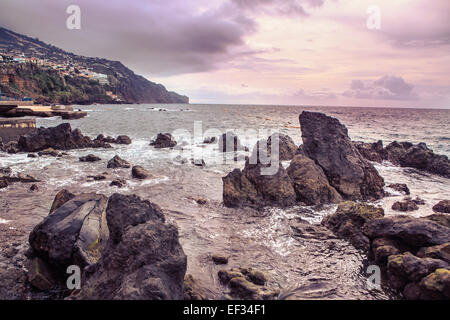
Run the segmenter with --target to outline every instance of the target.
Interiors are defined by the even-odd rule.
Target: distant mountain
[[[167,90],[163,85],[152,82],[134,73],[120,62],[99,58],[93,58],[76,55],[36,39],[31,38],[0,27],[0,89],[4,95],[15,96],[29,96],[39,102],[72,104],[111,103],[189,103],[189,98]]]

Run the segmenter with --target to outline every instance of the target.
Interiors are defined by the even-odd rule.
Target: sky
[[[16,32],[31,36],[78,54],[120,61],[137,73],[153,81],[164,84],[168,89],[189,96],[192,103],[269,104],[436,108],[450,108],[450,0],[188,0],[0,0],[0,25]],[[70,15],[65,11],[70,4],[80,7],[80,29],[68,29],[65,24]]]

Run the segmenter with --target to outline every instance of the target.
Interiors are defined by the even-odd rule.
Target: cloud
[[[311,8],[316,8],[325,4],[325,0],[232,0],[230,1],[239,8],[243,10],[248,10],[254,12],[262,12],[266,14],[278,14],[292,16],[309,16],[308,9]]]
[[[364,99],[396,100],[418,100],[418,95],[413,90],[413,86],[405,81],[402,77],[399,77],[390,75],[386,75],[376,80],[372,81],[353,80],[351,83],[350,90],[344,92],[343,96],[351,98]]]
[[[297,99],[316,100],[331,100],[336,98],[337,96],[336,94],[325,89],[317,91],[312,91],[307,93],[304,89],[299,89],[299,90],[295,92],[292,96],[293,99]]]

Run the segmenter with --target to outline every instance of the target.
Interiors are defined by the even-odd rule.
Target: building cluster
[[[4,53],[0,51],[0,64],[4,63],[13,64],[23,64],[30,63],[40,67],[51,69],[58,71],[61,76],[81,77],[98,81],[101,84],[109,84],[108,76],[105,74],[95,72],[79,63],[69,58],[66,62],[62,63],[58,61],[52,61],[51,59],[32,57],[28,57],[23,54],[18,54]]]

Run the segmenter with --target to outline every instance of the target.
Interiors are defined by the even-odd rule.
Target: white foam
[[[0,224],[6,224],[10,222],[10,221],[3,219],[0,218]]]

